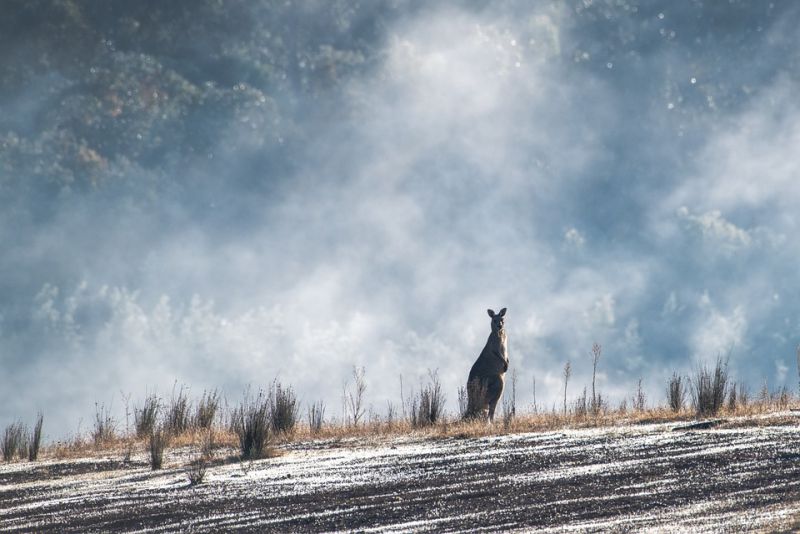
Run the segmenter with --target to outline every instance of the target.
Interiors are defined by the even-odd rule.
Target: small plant
[[[739,406],[745,408],[749,405],[750,397],[749,391],[744,383],[740,383],[738,386],[737,402]]]
[[[796,350],[797,369],[798,375],[798,394],[800,394],[800,346],[799,344]]]
[[[311,434],[317,434],[321,431],[324,421],[325,405],[323,401],[317,401],[308,406],[308,423]]]
[[[158,470],[162,468],[164,451],[168,445],[169,439],[169,434],[167,430],[161,426],[157,428],[154,428],[150,435],[149,446],[150,460],[151,470]]]
[[[582,395],[577,398],[574,402],[574,407],[573,412],[576,417],[582,418],[586,416],[590,409],[591,400],[587,399],[587,389],[588,388],[584,387]]]
[[[668,403],[671,410],[675,413],[680,412],[684,407],[686,396],[686,384],[684,378],[676,373],[673,374],[668,383],[667,392]]]
[[[204,434],[201,446],[201,453],[204,458],[209,459],[213,458],[215,445],[214,440],[214,433],[212,429],[208,429]]]
[[[220,394],[216,389],[209,392],[204,390],[201,398],[196,407],[195,414],[192,423],[195,428],[205,430],[212,428],[220,403]]]
[[[691,380],[692,401],[696,412],[698,416],[716,415],[722,407],[727,394],[728,382],[728,364],[727,359],[723,360],[722,357],[718,357],[715,365],[713,371],[704,365],[700,365],[695,372],[694,376]]]
[[[516,415],[516,388],[517,378],[516,369],[513,369],[511,375],[511,390],[510,395],[505,395],[503,401],[503,420],[504,428],[509,428]]]
[[[444,407],[444,396],[441,389],[440,381],[436,372],[429,372],[430,381],[428,385],[421,387],[419,395],[412,400],[411,411],[411,423],[413,427],[421,427],[435,424],[442,418]]]
[[[788,408],[789,403],[790,399],[790,395],[788,390],[785,385],[775,394],[776,399],[776,403],[779,409],[784,410]]]
[[[642,378],[639,378],[637,388],[632,400],[633,408],[636,412],[641,412],[645,410],[646,402],[646,396],[642,388]]]
[[[731,386],[729,391],[728,400],[728,412],[735,413],[738,403],[737,385],[734,381]]]
[[[344,400],[346,418],[348,418],[353,427],[357,427],[361,421],[365,413],[364,398],[364,394],[366,389],[365,372],[365,368],[353,367],[354,389],[349,389],[345,383]]]
[[[600,410],[600,400],[597,395],[595,386],[597,366],[602,353],[602,346],[595,342],[592,347],[592,387],[591,410],[592,415],[596,416]]]
[[[165,415],[165,430],[174,435],[182,433],[189,429],[190,425],[190,401],[183,385],[181,385],[176,395],[174,386],[167,411]]]
[[[137,438],[143,438],[150,435],[155,427],[160,407],[160,401],[156,395],[152,394],[147,396],[141,408],[134,407],[134,425]]]
[[[206,473],[207,465],[207,460],[205,456],[201,454],[190,463],[187,471],[187,475],[190,486],[195,486],[201,484],[203,481]]]
[[[266,451],[271,424],[269,413],[270,401],[262,390],[255,399],[250,399],[247,393],[239,407],[235,409],[232,418],[232,427],[238,438],[241,457],[245,460],[262,458]]]
[[[386,420],[387,427],[392,428],[395,424],[397,422],[398,414],[396,406],[390,401],[387,401],[387,405]]]
[[[278,433],[290,434],[293,433],[297,421],[299,409],[294,391],[291,387],[286,388],[276,381],[272,390],[270,397],[270,413],[272,430]]]
[[[37,460],[41,442],[43,421],[43,415],[39,412],[36,422],[28,440],[28,447],[27,454],[29,461],[35,461]]]
[[[567,361],[564,367],[563,373],[564,381],[563,411],[563,413],[566,417],[567,411],[567,394],[568,382],[571,375],[571,365],[570,361]]]
[[[15,455],[19,455],[20,450],[27,447],[26,440],[26,431],[22,422],[16,422],[6,426],[3,436],[1,445],[3,458],[4,461],[9,462],[13,459]],[[27,455],[23,453],[23,457]]]
[[[110,410],[103,404],[95,403],[95,416],[94,427],[92,433],[92,438],[95,445],[97,447],[114,440],[116,433],[116,421],[112,416]]]
[[[763,380],[762,386],[759,392],[758,399],[758,403],[763,411],[768,407],[771,399],[770,394],[768,383],[766,379]]]
[[[457,393],[457,398],[459,415],[461,419],[467,418],[468,414],[468,400],[467,391],[465,387],[459,386]]]

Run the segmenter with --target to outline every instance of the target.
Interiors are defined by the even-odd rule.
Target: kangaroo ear
[[[498,315],[501,317],[503,317],[506,313],[507,309],[506,308],[502,308],[499,313]]]
[[[487,312],[489,316],[493,318],[495,316],[495,312],[491,309],[488,309]]]

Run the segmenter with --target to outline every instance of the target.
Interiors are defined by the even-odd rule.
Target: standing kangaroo
[[[493,421],[496,406],[502,395],[504,387],[504,375],[508,368],[507,338],[503,323],[507,308],[503,308],[496,314],[492,309],[486,310],[491,319],[491,332],[484,348],[470,370],[467,385],[468,404],[467,415],[473,417],[480,415],[485,416],[485,411],[488,407],[488,418]]]

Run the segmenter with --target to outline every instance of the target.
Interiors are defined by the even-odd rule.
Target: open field
[[[51,457],[37,463],[19,462],[0,465],[0,530],[7,532],[36,531],[179,531],[208,532],[226,530],[275,531],[495,531],[499,530],[594,531],[656,529],[668,531],[740,531],[790,529],[800,518],[800,427],[795,412],[731,419],[707,429],[688,429],[686,423],[635,424],[604,428],[571,429],[502,435],[443,437],[429,434],[304,441],[282,444],[274,457],[252,462],[233,461],[234,449],[218,449],[201,485],[189,486],[186,467],[197,450],[186,445],[169,451],[162,471],[151,472],[144,451],[136,451],[127,463],[120,451],[95,453],[81,458],[61,459]]]

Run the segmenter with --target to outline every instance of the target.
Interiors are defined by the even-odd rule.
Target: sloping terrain
[[[187,449],[173,451],[166,470],[151,473],[142,455],[127,465],[115,457],[0,465],[0,530],[6,532],[29,531],[219,532],[225,530],[274,531],[447,531],[549,530],[600,531],[654,528],[671,531],[747,531],[780,528],[793,523],[800,513],[800,428],[793,424],[700,430],[674,429],[674,425],[657,424],[605,429],[571,430],[480,438],[396,438],[378,443],[359,440],[296,443],[287,446],[285,455],[250,463],[228,463],[210,467],[201,486],[190,487],[186,476]]]

